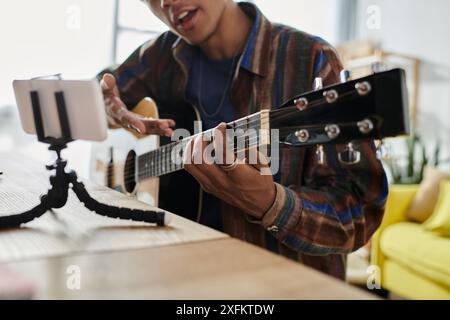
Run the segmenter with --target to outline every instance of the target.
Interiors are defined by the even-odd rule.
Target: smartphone
[[[36,134],[36,130],[34,121],[31,98],[31,92],[37,92],[39,99],[45,135],[46,137],[61,138],[62,134],[57,109],[57,105],[55,97],[55,92],[63,92],[71,133],[73,140],[102,141],[106,139],[107,133],[107,120],[102,93],[99,82],[95,79],[83,80],[39,79],[33,79],[31,80],[17,80],[13,81],[13,87],[21,121],[21,124],[25,132],[29,134]]]

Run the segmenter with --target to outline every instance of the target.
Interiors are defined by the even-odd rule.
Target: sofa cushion
[[[427,166],[424,171],[424,178],[409,208],[406,213],[409,220],[422,223],[428,219],[432,214],[438,199],[440,185],[442,181],[450,181],[450,174],[439,170],[433,167]]]
[[[431,280],[392,260],[387,259],[384,263],[383,272],[383,287],[398,296],[406,299],[425,300],[450,300],[450,288]]]
[[[407,222],[395,224],[385,229],[381,236],[380,242],[381,250],[386,257],[412,270],[433,281],[450,288],[450,238],[442,237],[423,229],[420,224]]]
[[[427,231],[431,231],[442,234],[441,235],[450,237],[450,181],[446,181],[441,184],[439,199],[433,214],[425,223],[423,226]]]

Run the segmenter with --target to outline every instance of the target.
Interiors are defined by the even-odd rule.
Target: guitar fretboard
[[[183,169],[183,158],[184,152],[189,143],[200,134],[209,138],[212,138],[213,129],[203,132],[163,146],[157,149],[141,155],[137,157],[137,180],[138,182],[151,177],[157,177],[172,173]],[[260,145],[264,139],[260,134],[249,136],[247,133],[251,130],[258,133],[263,129],[268,129],[269,123],[268,116],[270,111],[262,111],[227,124],[227,128],[234,130],[235,134],[235,141],[230,142],[234,151],[237,152],[245,150],[251,147]],[[238,133],[242,130],[242,134]]]

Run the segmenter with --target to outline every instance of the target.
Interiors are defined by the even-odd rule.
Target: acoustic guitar
[[[354,80],[346,80],[341,83],[302,94],[279,107],[271,110],[264,110],[227,124],[227,128],[244,131],[252,129],[259,133],[256,139],[241,138],[246,140],[243,148],[247,149],[268,146],[272,143],[284,144],[293,147],[306,147],[317,146],[318,156],[323,158],[323,146],[329,144],[347,144],[347,148],[339,155],[339,160],[348,166],[359,162],[360,153],[354,147],[353,142],[367,140],[381,140],[385,138],[409,134],[409,113],[404,69],[395,69]],[[91,179],[97,182],[125,193],[149,204],[198,221],[201,213],[202,193],[196,181],[183,170],[182,157],[185,148],[194,135],[175,142],[163,141],[159,136],[143,136],[125,129],[112,130],[107,142],[94,146],[91,164]],[[147,117],[158,118],[158,108],[151,98],[145,98],[131,111]],[[187,124],[199,119],[198,114],[193,107],[190,115],[182,115],[182,127],[191,129]],[[269,132],[273,129],[279,129],[279,141],[273,143]],[[236,152],[242,151],[236,144],[234,148]],[[211,134],[210,130],[199,134]]]

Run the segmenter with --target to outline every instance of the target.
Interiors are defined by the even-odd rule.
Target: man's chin
[[[192,37],[180,36],[190,45],[197,46],[201,45],[201,44],[206,42],[207,38],[208,37]]]
[[[185,41],[189,44],[195,46],[200,46],[205,43],[209,40],[212,34],[213,33],[202,32],[200,35],[199,33],[193,34],[181,34],[177,32],[178,36],[179,36]]]

